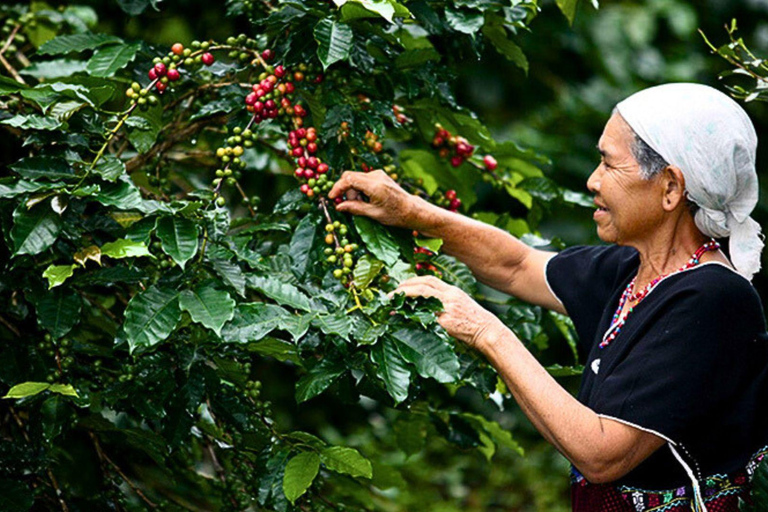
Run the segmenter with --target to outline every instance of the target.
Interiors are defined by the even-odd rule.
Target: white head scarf
[[[683,172],[688,198],[700,207],[695,216],[695,223],[702,233],[713,238],[730,237],[729,248],[731,259],[738,272],[749,280],[760,270],[760,255],[764,245],[759,224],[749,216],[758,201],[758,184],[755,166],[757,138],[754,128],[747,114],[736,102],[720,91],[704,85],[688,83],[676,83],[652,87],[634,94],[617,105],[617,110],[638,136],[670,164],[679,168]]]

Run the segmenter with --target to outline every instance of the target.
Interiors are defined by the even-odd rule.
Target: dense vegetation
[[[412,510],[427,503],[434,510],[564,509],[567,462],[537,441],[493,370],[471,351],[447,338],[434,321],[435,303],[386,296],[403,278],[430,273],[458,286],[494,310],[568,386],[579,373],[568,320],[481,288],[462,264],[440,252],[440,242],[336,213],[326,194],[341,171],[387,172],[408,190],[445,207],[502,227],[530,244],[562,246],[539,231],[547,212],[591,205],[583,194],[559,187],[545,173],[550,160],[535,151],[496,137],[456,92],[456,82],[471,62],[490,57],[516,65],[521,82],[532,63],[520,47],[540,9],[536,0],[464,0],[450,4],[434,1],[230,0],[213,18],[230,20],[186,39],[158,43],[151,34],[113,27],[126,15],[148,16],[165,5],[151,0],[119,0],[116,6],[1,5],[0,127],[12,143],[2,161],[10,170],[0,181],[1,262],[0,293],[0,456],[0,507],[4,510]],[[572,21],[576,2],[562,0],[558,7]]]

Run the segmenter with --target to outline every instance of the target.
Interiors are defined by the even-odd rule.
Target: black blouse
[[[615,484],[646,489],[669,489],[691,484],[684,463],[699,481],[716,474],[729,474],[744,467],[753,454],[768,443],[768,337],[760,299],[750,282],[721,263],[705,263],[663,279],[630,314],[617,337],[605,349],[599,346],[617,308],[621,294],[638,270],[639,258],[636,249],[618,246],[571,247],[550,259],[546,269],[547,281],[573,321],[579,338],[579,352],[585,367],[577,399],[599,414],[653,433],[667,440],[669,446],[661,448]]]

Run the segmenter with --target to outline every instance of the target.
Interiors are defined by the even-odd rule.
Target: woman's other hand
[[[453,337],[463,342],[469,346],[484,353],[486,349],[490,347],[498,333],[506,328],[498,318],[490,312],[482,307],[463,291],[456,287],[448,284],[433,276],[420,276],[403,281],[393,293],[403,293],[409,297],[436,297],[443,303],[443,311],[437,314],[437,319],[441,326]]]
[[[368,173],[347,171],[343,173],[329,193],[329,198],[342,197],[346,200],[336,205],[338,211],[369,217],[383,224],[396,227],[409,228],[414,228],[419,208],[418,199],[404,190],[382,170],[378,170]]]

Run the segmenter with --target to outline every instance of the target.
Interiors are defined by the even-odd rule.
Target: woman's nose
[[[586,185],[588,190],[593,193],[598,193],[600,189],[600,170],[602,166],[598,165],[588,178]]]

